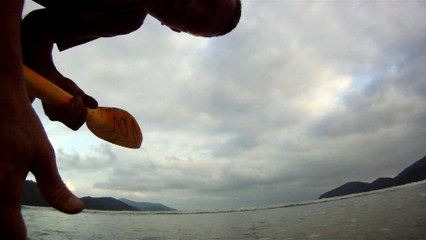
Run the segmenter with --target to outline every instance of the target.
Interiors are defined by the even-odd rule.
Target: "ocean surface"
[[[323,200],[277,206],[211,212],[169,213],[115,212],[86,210],[78,215],[66,215],[50,208],[32,207],[24,206],[22,211],[27,225],[28,238],[32,240],[61,240],[66,239],[79,240],[94,239],[121,240],[201,239],[260,239],[264,240],[273,239],[391,239],[399,240],[406,239],[426,239],[426,181],[403,186],[361,194]]]

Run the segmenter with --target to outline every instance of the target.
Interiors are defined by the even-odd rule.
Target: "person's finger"
[[[51,80],[55,80],[54,83],[55,84],[59,87],[64,90],[70,94],[74,96],[77,95],[83,95],[85,94],[83,90],[79,88],[77,84],[72,80],[66,77],[62,76],[61,77],[54,79]]]
[[[81,212],[84,208],[83,202],[72,193],[66,186],[62,180],[59,174],[57,167],[53,150],[50,144],[50,150],[43,146],[39,148],[35,157],[31,170],[35,177],[39,188],[41,192],[50,205],[55,208],[65,213],[74,214]]]
[[[54,106],[47,104],[43,103],[43,107],[46,114],[50,120],[55,121],[60,121],[68,127],[75,131],[79,129],[85,122],[87,114],[87,110],[84,104],[81,96],[74,96],[69,103],[58,106]]]
[[[87,110],[84,104],[81,96],[74,96],[71,100],[70,104],[69,105],[69,112],[65,114],[67,118],[66,120],[67,124],[66,125],[70,128],[75,131],[77,130],[85,123],[87,115]]]
[[[89,108],[93,109],[98,107],[98,103],[93,97],[86,94],[75,82],[68,78],[64,77],[60,78],[59,77],[58,86],[60,87],[69,93],[74,96],[82,96],[84,105]]]
[[[92,97],[88,95],[85,94],[82,96],[84,105],[88,108],[94,109],[98,107],[98,102]]]

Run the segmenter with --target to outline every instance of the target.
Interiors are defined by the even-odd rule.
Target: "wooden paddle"
[[[138,124],[134,117],[126,111],[118,108],[103,107],[99,107],[95,109],[87,109],[86,124],[90,131],[100,138],[117,145],[129,148],[140,148],[143,138],[142,133]],[[46,103],[58,106],[70,102],[72,95],[71,95],[28,67],[24,66],[23,69],[24,79],[26,80],[27,88],[31,94]]]

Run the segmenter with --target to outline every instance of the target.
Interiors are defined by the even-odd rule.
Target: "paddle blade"
[[[100,107],[96,109],[88,109],[88,113],[86,121],[87,126],[91,132],[100,138],[117,145],[130,148],[140,148],[143,138],[141,130],[136,120],[131,114],[124,110],[116,108]]]

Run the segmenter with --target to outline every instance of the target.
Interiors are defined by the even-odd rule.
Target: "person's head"
[[[179,32],[186,32],[198,36],[203,36],[207,37],[218,36],[226,34],[234,29],[238,23],[241,15],[241,0],[146,0],[145,7],[148,13],[169,27],[173,30]]]

